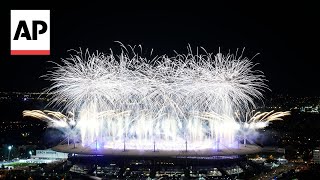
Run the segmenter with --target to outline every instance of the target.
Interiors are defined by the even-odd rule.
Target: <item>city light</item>
[[[9,146],[8,147],[8,151],[9,149],[8,156],[8,162],[10,159],[10,155],[12,147],[11,145]]]

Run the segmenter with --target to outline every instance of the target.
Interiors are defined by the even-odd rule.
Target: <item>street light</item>
[[[29,151],[30,159],[32,155],[32,151]]]
[[[10,154],[12,147],[12,146],[8,146],[9,153],[8,154],[8,162],[10,158]]]

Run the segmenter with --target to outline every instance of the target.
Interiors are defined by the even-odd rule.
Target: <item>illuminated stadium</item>
[[[243,57],[241,53],[223,55],[222,53],[212,54],[203,49],[196,49],[196,55],[189,46],[187,54],[181,54],[144,57],[141,47],[121,46],[120,54],[108,53],[75,52],[43,77],[52,82],[52,86],[45,91],[51,95],[51,103],[47,106],[59,111],[39,110],[27,110],[23,112],[23,116],[31,116],[48,122],[49,126],[60,129],[66,139],[52,149],[57,151],[80,154],[93,154],[123,156],[165,156],[169,157],[186,156],[197,156],[201,157],[216,156],[241,155],[259,152],[261,147],[249,143],[255,138],[256,130],[266,127],[270,121],[279,120],[290,112],[255,112],[255,102],[263,99],[263,91],[267,89],[265,77],[261,71],[255,70],[256,64],[250,59]]]

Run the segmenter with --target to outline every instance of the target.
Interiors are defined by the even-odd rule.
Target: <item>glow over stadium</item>
[[[252,113],[256,101],[262,100],[263,96],[262,92],[266,89],[265,78],[262,72],[254,69],[256,65],[249,59],[237,54],[213,54],[201,49],[202,55],[197,48],[195,55],[190,47],[187,54],[180,54],[170,57],[165,55],[148,58],[143,56],[141,47],[128,47],[122,46],[120,54],[114,54],[112,50],[109,54],[102,53],[76,52],[59,64],[44,77],[53,83],[47,90],[52,96],[51,105],[59,110],[67,113],[67,115],[58,112],[34,110],[30,111],[24,111],[24,116],[32,116],[49,122],[53,127],[60,128],[68,138],[73,139],[83,147],[95,149],[100,148],[108,149],[141,150],[179,151],[188,149],[195,151],[207,149],[218,150],[239,147],[239,141],[246,141],[257,129],[266,127],[270,121],[279,120],[290,112],[276,112]]]

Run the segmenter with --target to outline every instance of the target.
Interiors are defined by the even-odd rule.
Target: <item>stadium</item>
[[[240,147],[232,149],[224,149],[216,151],[211,149],[193,150],[178,151],[170,150],[157,151],[157,150],[153,151],[141,150],[126,150],[104,149],[106,148],[100,149],[92,149],[87,147],[83,147],[79,144],[73,145],[61,145],[61,144],[51,148],[54,150],[60,152],[64,152],[74,154],[93,155],[120,156],[134,156],[157,157],[170,157],[174,158],[181,157],[199,157],[224,156],[243,155],[257,153],[261,150],[261,147],[257,145],[239,145]]]
[[[98,172],[97,165],[101,163],[103,167],[108,167],[112,164],[129,164],[137,162],[143,165],[143,169],[151,165],[159,168],[153,168],[152,172],[154,177],[164,163],[186,168],[188,163],[201,165],[212,164],[216,162],[228,163],[233,162],[241,163],[246,155],[260,152],[261,148],[253,143],[260,129],[266,127],[271,121],[279,120],[290,112],[255,112],[256,101],[261,101],[263,97],[262,92],[267,89],[263,72],[254,69],[256,65],[251,60],[240,55],[236,54],[209,53],[202,49],[204,53],[200,55],[197,47],[197,54],[193,54],[190,46],[187,54],[178,54],[170,57],[166,55],[151,57],[144,57],[141,46],[127,46],[121,45],[121,53],[92,53],[79,51],[62,61],[62,65],[57,64],[56,68],[43,77],[52,82],[52,86],[44,92],[51,95],[51,101],[47,106],[59,111],[43,110],[27,110],[23,112],[23,117],[31,117],[42,120],[48,123],[48,127],[59,129],[65,139],[52,149],[56,151],[70,153],[70,159],[76,164],[82,162],[88,163],[92,171]],[[95,167],[91,168],[94,161]]]

